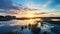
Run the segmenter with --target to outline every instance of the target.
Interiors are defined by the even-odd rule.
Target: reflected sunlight
[[[35,24],[36,24],[38,20],[39,21],[41,19],[30,19],[28,20],[15,20],[16,22],[14,25],[22,26],[32,24],[30,25]]]
[[[36,24],[34,22],[36,21],[34,19],[30,19],[26,21],[30,23],[28,24]]]

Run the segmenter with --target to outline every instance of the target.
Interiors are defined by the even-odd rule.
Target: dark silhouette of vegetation
[[[0,16],[0,21],[6,21],[11,20],[15,18],[16,18],[16,16],[12,16],[8,15],[6,16]]]

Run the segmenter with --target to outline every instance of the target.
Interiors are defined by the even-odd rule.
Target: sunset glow
[[[26,16],[27,14],[27,17],[31,17],[29,18],[34,17],[34,12],[27,12]]]

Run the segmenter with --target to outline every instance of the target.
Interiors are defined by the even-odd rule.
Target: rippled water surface
[[[29,23],[30,24],[32,25],[38,23],[36,22],[41,20],[39,19],[31,19],[27,20],[17,20],[5,21],[0,21],[0,34],[13,34],[11,33],[16,34],[34,34],[34,31],[28,28]],[[43,26],[41,26],[41,22],[39,22],[37,26],[39,29],[36,31],[40,32],[37,34],[45,34],[43,33],[48,34],[60,34],[60,25],[58,24],[54,24],[46,22],[44,22]],[[24,28],[21,29],[21,27],[22,25]],[[23,26],[28,26],[26,27]],[[38,31],[39,30],[41,31]]]

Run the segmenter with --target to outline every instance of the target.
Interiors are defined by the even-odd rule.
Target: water
[[[44,22],[43,26],[42,27],[40,22],[38,24],[36,28],[36,25],[34,26],[34,24],[37,24],[37,21],[39,21],[40,19],[29,19],[29,20],[11,20],[11,21],[0,21],[0,34],[60,34],[60,25],[59,24],[52,24],[52,23]],[[30,24],[33,25],[30,29],[28,25]],[[34,28],[33,28],[34,27]]]

